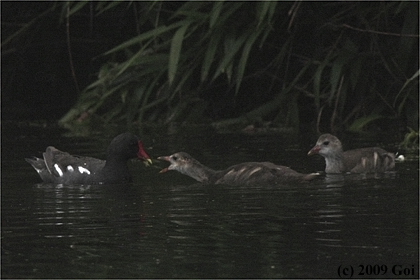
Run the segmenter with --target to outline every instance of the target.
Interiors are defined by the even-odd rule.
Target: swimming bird
[[[175,170],[196,180],[203,183],[214,184],[239,185],[272,184],[276,184],[288,182],[304,182],[312,180],[318,175],[317,173],[307,174],[300,173],[288,167],[274,164],[270,162],[246,162],[231,166],[224,170],[214,170],[202,164],[193,158],[188,154],[184,152],[178,152],[168,156],[162,156],[157,158],[163,160],[170,162],[169,167],[162,169],[160,173],[166,172],[170,170]]]
[[[328,173],[341,173],[345,172],[356,173],[380,173],[392,170],[395,166],[395,154],[388,152],[380,147],[372,147],[362,148],[345,151],[343,151],[341,141],[336,136],[329,134],[323,134],[318,139],[315,146],[307,153],[310,155],[319,154],[325,158],[326,165],[325,172]]]
[[[59,150],[52,146],[47,147],[42,158],[33,157],[24,159],[36,170],[43,181],[47,183],[66,184],[66,185],[77,184],[110,184],[130,181],[131,179],[127,164],[128,159],[138,158],[148,163],[152,162],[149,156],[143,147],[143,143],[138,137],[131,133],[122,133],[114,138],[108,147],[106,160],[89,157],[76,156]]]

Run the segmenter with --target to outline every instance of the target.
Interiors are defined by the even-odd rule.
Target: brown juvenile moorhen
[[[333,135],[329,134],[322,134],[319,138],[316,144],[308,153],[308,155],[319,154],[325,158],[326,165],[325,172],[328,173],[340,173],[344,172],[357,173],[380,173],[394,169],[395,163],[395,155],[380,148],[374,147],[355,149],[343,152],[342,145],[339,139]]]
[[[205,166],[193,158],[188,154],[184,152],[179,152],[172,155],[158,157],[158,159],[165,160],[170,162],[170,166],[160,171],[160,173],[166,172],[170,170],[175,170],[196,180],[203,183],[214,184],[239,185],[272,184],[277,184],[287,182],[303,182],[312,180],[318,175],[317,173],[309,174],[302,174],[287,167],[274,164],[270,162],[247,162],[238,164],[230,167],[224,170],[218,171]]]
[[[151,163],[151,159],[144,149],[142,141],[136,136],[130,133],[124,133],[115,137],[111,142],[108,148],[106,161],[90,157],[83,157],[71,155],[67,152],[63,152],[51,146],[47,147],[46,152],[43,153],[43,158],[24,159],[36,170],[43,181],[47,183],[66,184],[66,185],[77,184],[109,184],[118,183],[132,180],[127,165],[129,159],[137,157],[148,163]]]

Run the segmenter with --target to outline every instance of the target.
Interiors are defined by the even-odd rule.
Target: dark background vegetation
[[[2,40],[2,118],[14,120],[56,120],[66,127],[99,127],[110,123],[126,126],[145,124],[192,123],[208,123],[217,128],[240,129],[250,125],[254,127],[300,130],[309,128],[315,131],[377,131],[398,128],[401,133],[407,132],[409,127],[418,132],[419,102],[418,78],[419,62],[418,1],[406,2],[178,2],[9,2],[1,1]]]

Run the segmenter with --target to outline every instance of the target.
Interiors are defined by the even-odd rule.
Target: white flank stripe
[[[226,175],[228,175],[235,172],[234,170],[230,170]]]
[[[263,168],[260,167],[258,167],[256,168],[250,172],[249,176],[250,176],[256,172],[257,172]]]
[[[59,164],[54,164],[54,167],[57,172],[61,178],[63,176],[63,172],[59,166],[57,165]]]
[[[376,152],[374,152],[374,168],[376,168],[378,159],[378,153]]]
[[[245,170],[248,168],[244,167],[243,168],[237,171],[238,175],[245,171]]]
[[[78,166],[78,168],[79,172],[83,174],[83,173],[90,174],[90,171],[87,169],[81,166]]]
[[[73,172],[74,170],[74,168],[70,165],[68,165],[67,168],[68,171]]]

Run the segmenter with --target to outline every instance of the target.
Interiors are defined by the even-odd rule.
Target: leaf
[[[247,3],[238,1],[229,1],[226,3],[226,7],[223,12],[218,17],[217,24],[221,27],[220,31],[230,25],[226,25],[231,21],[234,13],[244,7]],[[216,3],[218,2],[213,2]]]
[[[331,98],[335,95],[339,84],[342,77],[345,73],[346,66],[347,66],[349,61],[352,57],[347,50],[341,50],[343,51],[339,52],[336,58],[332,63],[331,73],[330,76],[331,94]]]
[[[213,3],[213,7],[211,12],[210,14],[210,18],[209,25],[210,29],[212,29],[216,23],[219,18],[219,16],[221,12],[223,5],[223,1],[218,1]]]
[[[265,18],[266,20],[267,18],[267,22],[270,22],[273,16],[277,3],[277,1],[264,1],[262,2],[257,3],[257,13],[258,27],[260,27]]]
[[[100,1],[96,3],[98,4],[96,8],[97,14],[98,15],[100,15],[110,9],[114,8],[122,3],[126,2],[124,1],[114,1],[104,2]],[[129,5],[133,2],[128,2],[128,6]],[[105,6],[105,3],[109,4]],[[89,0],[88,2],[90,2]]]
[[[340,59],[336,59],[333,63],[331,70],[330,79],[331,93],[330,97],[336,95],[337,87],[339,83],[341,78],[344,73],[342,73],[342,69],[344,65],[344,63],[341,63]]]
[[[286,93],[290,92],[293,88],[295,88],[298,82],[302,76],[302,75],[306,73],[307,69],[312,65],[309,63],[307,63],[299,72],[295,77],[291,83],[284,89],[285,94]]]
[[[420,70],[417,70],[415,74],[406,81],[394,99],[393,107],[395,107],[398,99],[400,96],[408,86],[409,85],[414,81],[417,81],[418,84],[418,78],[420,75]],[[409,94],[406,94],[400,104],[398,110],[398,112],[401,112],[404,105]]]
[[[125,113],[128,122],[132,122],[134,119],[139,107],[140,101],[143,99],[145,90],[145,85],[141,85],[141,86],[134,89],[130,99],[126,106],[127,108]]]
[[[80,10],[90,2],[88,1],[82,1],[78,2],[68,1],[69,2],[65,2],[65,6],[63,7],[67,8],[67,7],[69,8],[68,13],[67,13],[66,9],[63,9],[63,15],[65,12],[65,17],[69,17],[74,14]]]
[[[186,1],[182,2],[179,2],[184,4],[181,7],[176,10],[170,18],[171,20],[175,20],[180,18],[185,17],[189,18],[191,20],[196,19],[200,19],[208,17],[208,13],[199,12],[199,10],[205,9],[205,8],[208,4],[207,2],[191,1]]]
[[[268,23],[271,24],[272,19],[275,13],[278,2],[279,1],[270,1],[270,6],[268,10]]]
[[[272,32],[273,30],[274,29],[268,26],[263,28],[266,30],[264,30],[264,34],[263,34],[259,44],[259,48],[261,49],[265,42],[267,38],[271,31]],[[289,40],[288,40],[283,44],[288,44],[289,42]]]
[[[259,29],[258,31],[251,32],[250,35],[243,48],[242,55],[239,61],[239,63],[237,69],[237,73],[235,82],[236,84],[236,91],[235,93],[237,94],[241,85],[241,84],[245,70],[249,56],[251,50],[256,40],[259,36],[262,30],[263,29]]]
[[[215,80],[219,75],[227,70],[227,68],[232,62],[234,58],[235,57],[242,46],[247,37],[244,33],[243,35],[236,39],[232,36],[227,37],[225,40],[225,56],[222,58],[220,63],[213,76],[212,80]]]
[[[320,104],[321,86],[321,80],[324,69],[326,67],[330,60],[330,57],[327,56],[321,63],[317,68],[315,73],[314,76],[314,83],[313,81],[314,88],[315,102],[316,108],[320,108]]]
[[[202,82],[206,80],[210,70],[211,66],[216,58],[215,55],[217,50],[219,46],[219,43],[222,37],[222,35],[220,32],[216,32],[212,37],[211,35],[210,41],[207,48],[202,65],[201,72],[201,80]]]
[[[168,26],[160,26],[133,38],[123,43],[108,51],[104,53],[104,55],[108,55],[114,53],[118,51],[124,50],[129,47],[133,45],[139,44],[146,40],[151,39],[153,39],[158,36],[173,29],[177,28],[185,23],[184,21],[180,21]]]
[[[232,81],[233,65],[233,63],[229,63],[224,70],[224,72],[226,75],[228,79],[229,85]]]
[[[181,91],[185,83],[188,79],[192,77],[196,69],[192,67],[188,67],[186,71],[183,71],[183,75],[182,76],[177,84],[176,89],[175,87],[174,93]]]
[[[376,120],[384,118],[385,117],[378,114],[371,114],[371,115],[357,119],[356,119],[348,129],[349,131],[354,132],[358,132],[362,131],[365,126],[370,123]]]
[[[124,72],[131,66],[138,64],[138,62],[136,63],[139,57],[146,55],[144,51],[148,46],[150,42],[149,42],[143,46],[138,52],[125,62],[122,65],[122,66],[119,71],[116,75],[116,77],[120,75]]]
[[[155,106],[168,99],[169,96],[163,96],[163,97],[156,100],[150,102],[149,100],[152,93],[156,93],[156,87],[161,80],[165,73],[165,71],[161,71],[159,74],[155,75],[156,77],[148,84],[144,94],[143,101],[140,107],[138,107],[138,121],[141,122],[143,121],[143,117],[146,111],[152,107]]]
[[[359,78],[362,72],[362,68],[363,62],[362,58],[358,57],[355,61],[352,62],[350,70],[350,81],[352,89],[353,90],[355,90],[356,87],[359,82]]]
[[[43,12],[39,14],[34,18],[30,21],[22,25],[22,27],[17,30],[17,31],[10,35],[5,38],[2,37],[1,44],[2,51],[2,55],[4,55],[5,49],[4,47],[11,42],[13,42],[13,40],[22,36],[24,36],[25,32],[35,25],[35,23],[49,13],[54,10],[55,6],[52,6]],[[5,31],[2,35],[6,37],[6,32]],[[66,10],[63,7],[64,13],[64,15]],[[62,16],[63,19],[66,16]]]
[[[190,22],[187,23],[177,30],[172,39],[169,58],[168,70],[168,74],[169,84],[171,85],[174,80],[177,70],[179,60],[180,56],[185,33],[190,24]]]

